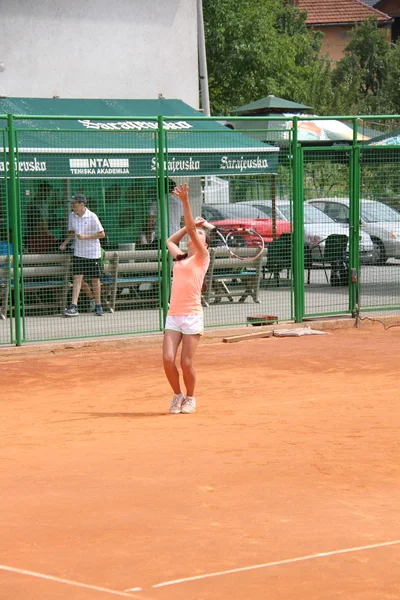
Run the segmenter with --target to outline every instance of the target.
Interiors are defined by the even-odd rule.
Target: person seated
[[[27,243],[27,247],[28,253],[32,253],[36,254],[57,252],[59,247],[59,242],[53,234],[51,234],[48,228],[48,223],[44,221],[39,221],[36,225],[32,232],[32,235],[28,239]]]

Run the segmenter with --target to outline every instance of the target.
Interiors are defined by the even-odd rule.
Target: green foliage
[[[238,2],[234,0],[203,0],[211,108],[213,114],[230,114],[231,110],[271,94],[311,106],[317,114],[400,114],[400,42],[393,46],[387,38],[387,30],[379,28],[376,19],[368,20],[355,27],[352,37],[346,48],[344,57],[335,65],[326,57],[320,55],[323,34],[314,32],[306,27],[306,13],[299,10],[284,0],[253,0],[249,2]]]
[[[297,90],[296,95],[297,101],[313,108],[315,113],[320,115],[329,114],[336,114],[332,110],[335,105],[336,98],[332,84],[332,73],[330,61],[325,57],[319,57],[316,61],[316,66],[309,74],[301,89]]]
[[[343,165],[340,161],[340,158],[332,154],[325,160],[313,160],[313,157],[306,158],[304,168],[304,193],[305,199],[310,199],[322,196],[339,195],[348,189],[349,181],[349,169],[348,164],[349,160],[347,156],[343,159]]]
[[[370,19],[354,27],[352,38],[345,50],[345,56],[337,65],[335,72],[334,82],[340,82],[344,74],[347,78],[350,75],[355,76],[359,85],[359,92],[365,95],[370,94],[377,95],[386,77],[389,66],[389,58],[390,48],[386,36],[386,31],[378,28],[378,21]]]
[[[384,83],[381,96],[384,98],[388,106],[388,110],[394,114],[400,114],[400,39],[395,46],[391,46],[390,59],[390,67],[388,70],[386,81]]]
[[[314,72],[320,68],[319,53],[323,36],[308,30],[305,24],[305,14],[281,0],[254,0],[248,3],[239,3],[235,0],[203,0],[211,108],[213,114],[229,114],[232,109],[248,103],[271,94],[300,102],[309,96],[308,80],[318,78]]]
[[[382,94],[390,70],[391,58],[391,47],[386,36],[386,31],[379,28],[376,19],[369,19],[354,28],[352,38],[345,50],[345,55],[337,64],[332,77],[332,82],[336,92],[336,100],[339,111],[350,114],[355,113],[371,114],[375,112],[389,109],[389,104]]]

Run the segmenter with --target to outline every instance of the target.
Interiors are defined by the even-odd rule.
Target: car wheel
[[[372,238],[373,246],[373,257],[372,261],[374,265],[385,265],[387,261],[387,258],[385,248],[383,243],[380,239],[376,238]]]

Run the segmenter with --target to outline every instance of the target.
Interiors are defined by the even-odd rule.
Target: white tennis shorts
[[[204,331],[204,323],[202,314],[195,314],[197,315],[179,316],[167,316],[165,327],[166,330],[170,330],[177,331],[183,334],[190,335],[194,335],[198,334],[203,335]]]

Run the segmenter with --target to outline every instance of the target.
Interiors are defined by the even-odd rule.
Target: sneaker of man
[[[79,315],[78,309],[76,305],[71,305],[70,307],[64,310],[64,315],[67,317],[74,317]]]

